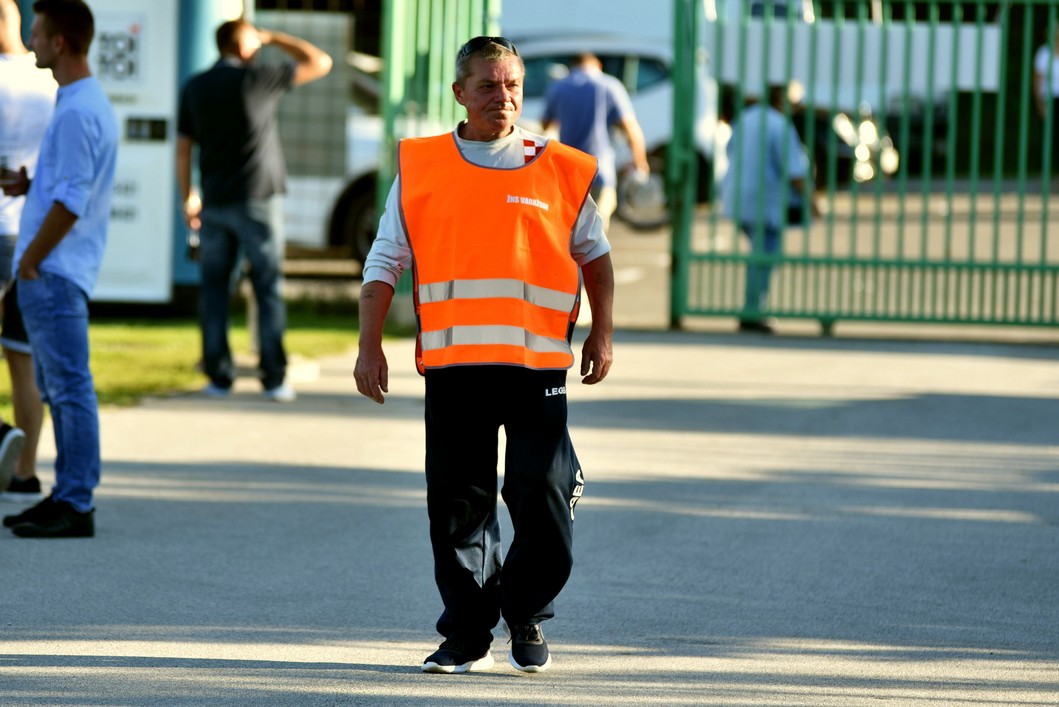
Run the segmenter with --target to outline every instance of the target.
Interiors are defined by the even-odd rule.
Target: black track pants
[[[553,601],[568,580],[572,565],[572,509],[583,488],[583,478],[567,431],[566,371],[534,371],[511,366],[467,366],[433,370],[426,372],[426,462],[427,502],[436,580],[445,608],[436,626],[440,634],[486,645],[501,615],[510,624],[535,623],[553,616]],[[503,558],[497,507],[498,432],[503,425],[507,440],[502,496],[511,515],[514,535],[507,557]]]

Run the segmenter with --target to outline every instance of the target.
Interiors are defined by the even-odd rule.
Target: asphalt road
[[[411,341],[390,341],[391,393],[382,408],[355,394],[352,353],[297,365],[299,400],[290,406],[265,403],[253,381],[241,378],[230,401],[180,395],[102,413],[104,472],[97,498],[97,536],[90,540],[35,541],[0,533],[0,705],[843,705],[1057,705],[1059,693],[1059,346],[1001,341],[933,341],[926,337],[740,337],[721,321],[715,331],[667,332],[645,326],[618,332],[614,374],[599,386],[570,385],[571,430],[588,482],[577,512],[574,574],[545,630],[556,662],[548,673],[524,676],[507,666],[505,639],[497,629],[492,672],[457,676],[423,675],[418,666],[439,640],[432,628],[440,608],[432,580],[422,482],[422,382],[413,370]],[[651,281],[665,265],[651,236],[629,236],[615,256],[621,300],[639,303],[640,315],[623,308],[621,323],[665,315],[665,301]],[[42,477],[50,480],[54,451],[46,431],[41,450]]]

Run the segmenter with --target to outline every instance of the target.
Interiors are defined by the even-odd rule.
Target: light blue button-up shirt
[[[722,198],[725,214],[743,224],[757,223],[759,207],[763,209],[764,224],[772,228],[781,228],[784,222],[783,204],[794,205],[802,203],[803,197],[791,188],[790,180],[807,178],[809,165],[805,151],[795,128],[783,113],[774,108],[758,104],[746,108],[736,123],[727,148],[729,163],[728,170],[722,183]]]
[[[56,201],[77,217],[74,227],[43,260],[38,269],[69,279],[90,296],[96,284],[106,242],[115,172],[119,130],[115,113],[98,81],[90,76],[59,88],[55,110],[43,137],[37,168],[22,214],[14,261],[15,272],[28,245],[36,236],[45,218]]]

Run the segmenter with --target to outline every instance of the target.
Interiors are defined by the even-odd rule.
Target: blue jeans
[[[265,389],[275,388],[284,382],[287,361],[283,343],[287,311],[282,295],[282,265],[284,246],[279,218],[280,200],[274,197],[266,200],[249,200],[244,203],[204,208],[201,214],[200,243],[200,260],[202,271],[200,315],[205,373],[220,388],[229,388],[236,377],[228,338],[229,312],[232,278],[241,251],[249,263],[249,275],[257,303],[260,367]]]
[[[747,266],[743,320],[748,321],[760,320],[768,310],[768,301],[772,263],[756,263],[751,260]],[[761,233],[756,233],[756,224],[742,223],[741,229],[750,241],[752,256],[775,256],[780,252],[781,238],[781,229],[764,224]]]
[[[55,462],[56,483],[52,491],[53,500],[67,502],[78,512],[92,510],[93,489],[99,484],[101,466],[98,403],[92,375],[89,367],[88,296],[69,279],[43,271],[37,279],[18,281],[18,301],[33,350],[36,381],[44,401],[48,403],[53,424],[57,454]]]

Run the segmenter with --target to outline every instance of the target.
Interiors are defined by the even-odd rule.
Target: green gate
[[[376,194],[376,214],[383,214],[386,197],[395,174],[397,140],[403,137],[437,134],[452,130],[463,115],[450,87],[454,79],[456,54],[462,44],[474,36],[499,34],[500,0],[383,0],[382,45],[384,95],[382,103],[384,130]],[[398,282],[397,298],[391,311],[391,319],[400,324],[409,325],[415,322],[412,306],[412,284],[410,276]]]
[[[722,0],[674,0],[675,122],[667,176],[674,231],[671,324],[678,328],[685,317],[710,316],[797,318],[820,320],[825,333],[839,320],[1054,326],[1059,324],[1059,227],[1050,216],[1048,199],[1059,191],[1059,165],[1053,157],[1057,101],[1047,101],[1041,116],[1034,98],[1034,56],[1041,45],[1056,50],[1057,4],[1052,0],[812,3],[811,12],[773,13],[774,6],[794,8],[801,3],[726,2]],[[707,52],[711,78],[719,82],[722,114],[730,119],[772,85],[799,81],[803,90],[801,136],[813,167],[822,216],[785,228],[779,255],[752,254],[746,239],[723,209],[714,175],[695,175],[690,120],[695,91],[692,52]],[[747,267],[763,265],[774,267],[766,312],[743,302]],[[709,206],[695,206],[695,177],[711,181]],[[728,132],[719,129],[715,154],[724,156]],[[737,168],[719,158],[714,172]],[[783,108],[789,120],[796,113],[787,99]]]
[[[450,88],[453,79],[456,53],[463,43],[476,35],[498,35],[500,8],[500,0],[383,0],[382,45],[384,93],[382,108],[385,130],[379,179],[380,188],[377,200],[377,213],[382,213],[387,189],[394,176],[397,140],[401,137],[449,132],[463,116]]]

